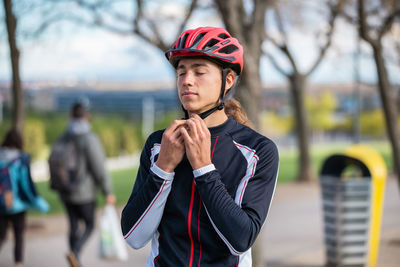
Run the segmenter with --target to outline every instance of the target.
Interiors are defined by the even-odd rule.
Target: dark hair
[[[250,128],[254,129],[254,125],[252,123],[248,118],[246,113],[242,107],[239,101],[236,100],[232,98],[225,101],[224,110],[226,114],[232,116],[233,119],[242,124],[249,127]]]
[[[86,106],[79,102],[73,105],[71,109],[71,117],[76,119],[80,119],[84,117],[87,113],[88,112]]]
[[[21,150],[23,150],[23,140],[20,131],[15,128],[12,128],[6,133],[1,146],[4,147],[11,148],[15,148]]]

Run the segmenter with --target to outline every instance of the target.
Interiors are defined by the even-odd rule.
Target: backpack
[[[13,187],[10,175],[10,171],[9,170],[12,166],[19,158],[19,157],[11,161],[4,166],[0,167],[0,210],[2,211],[6,211],[11,209],[13,205],[14,199],[12,187]]]
[[[52,148],[48,161],[49,165],[50,177],[50,188],[54,190],[58,191],[62,193],[70,193],[75,189],[77,177],[78,161],[78,150],[77,143],[74,137],[70,135],[64,135],[56,141]]]

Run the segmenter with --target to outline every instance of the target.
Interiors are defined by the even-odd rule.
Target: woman
[[[186,120],[176,120],[166,130],[158,131],[149,136],[141,155],[140,166],[132,193],[122,213],[122,228],[125,239],[134,248],[141,248],[152,239],[151,251],[145,266],[251,266],[251,248],[266,218],[275,188],[278,168],[278,154],[275,143],[242,124],[247,121],[237,101],[228,100],[225,108],[226,96],[236,82],[243,69],[243,48],[224,28],[203,27],[192,30],[186,30],[166,54],[170,62],[176,68],[179,99],[186,114]],[[240,118],[239,122],[233,118]]]
[[[49,207],[46,201],[37,195],[33,182],[30,175],[29,160],[29,156],[23,152],[23,141],[21,135],[17,130],[13,128],[7,132],[0,149],[0,166],[2,170],[7,169],[11,183],[12,193],[12,199],[8,206],[0,208],[0,249],[4,242],[6,235],[8,224],[11,223],[14,233],[15,244],[14,249],[14,256],[15,266],[19,267],[23,265],[24,236],[26,223],[26,210],[36,208],[43,212],[47,212]]]

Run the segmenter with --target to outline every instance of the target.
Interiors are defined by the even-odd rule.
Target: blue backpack
[[[49,209],[49,205],[43,198],[39,196],[36,190],[35,185],[32,179],[30,171],[30,160],[29,156],[25,154],[21,154],[19,157],[9,162],[0,162],[0,214],[12,214],[30,209],[37,209],[43,212],[47,212]]]
[[[10,175],[10,171],[9,168],[20,158],[16,158],[4,166],[0,168],[0,210],[3,211],[9,210],[12,208],[13,204],[14,197],[13,196],[13,192],[12,183]]]

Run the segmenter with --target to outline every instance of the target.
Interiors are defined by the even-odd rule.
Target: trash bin
[[[386,175],[386,168],[383,159],[376,151],[369,147],[361,145],[357,145],[349,148],[344,154],[333,155],[327,158],[323,164],[321,171],[320,180],[322,195],[326,260],[327,266],[364,266],[375,267],[377,256],[384,190]]]

